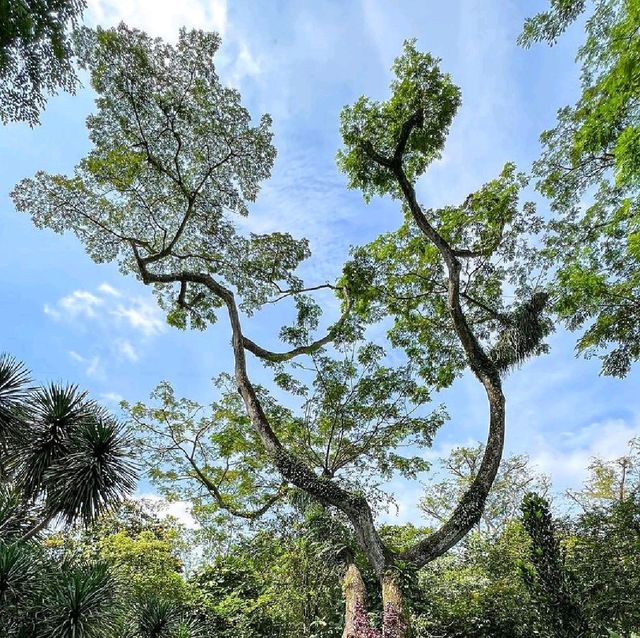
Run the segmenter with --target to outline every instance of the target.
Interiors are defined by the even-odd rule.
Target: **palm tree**
[[[77,521],[86,524],[117,504],[136,487],[136,470],[131,458],[129,438],[124,426],[74,385],[51,384],[43,387],[32,387],[29,374],[23,364],[4,354],[0,358],[0,496],[0,539],[29,540],[55,520],[64,525],[70,525]]]
[[[115,581],[105,564],[59,563],[46,554],[35,539],[51,522],[66,527],[78,522],[86,525],[117,504],[135,488],[136,468],[131,459],[129,436],[122,425],[75,386],[54,384],[40,387],[33,386],[25,366],[10,356],[0,355],[0,635],[9,638],[97,638],[112,636],[118,607]]]
[[[118,505],[136,486],[136,468],[132,461],[129,434],[120,423],[75,386],[54,384],[35,388],[25,366],[10,356],[0,355],[0,637],[5,638],[191,638],[207,635],[205,619],[193,609],[172,601],[152,596],[139,598],[128,595],[104,562],[89,563],[69,558],[58,560],[37,541],[39,534],[52,522],[64,527],[79,523],[87,525]]]

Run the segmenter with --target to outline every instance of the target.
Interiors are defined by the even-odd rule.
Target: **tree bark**
[[[384,573],[381,580],[383,611],[383,630],[382,634],[383,638],[410,638],[412,634],[409,615],[407,606],[404,600],[404,596],[399,583],[397,571],[389,570]]]
[[[355,563],[351,562],[348,566],[343,579],[343,589],[345,601],[345,615],[344,628],[342,638],[359,638],[356,632],[358,631],[357,622],[358,613],[362,614],[366,609],[366,594],[365,585],[360,572]]]

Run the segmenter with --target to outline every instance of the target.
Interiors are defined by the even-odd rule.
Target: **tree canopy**
[[[531,473],[524,455],[502,459],[507,423],[504,378],[530,358],[545,353],[554,311],[570,328],[587,327],[579,347],[604,357],[604,372],[623,376],[637,356],[635,117],[637,12],[635,0],[601,0],[587,24],[587,42],[582,50],[584,92],[576,107],[561,110],[557,128],[543,135],[545,153],[534,168],[541,189],[551,200],[554,217],[546,221],[522,195],[529,179],[511,163],[458,203],[430,209],[421,204],[416,184],[442,152],[462,97],[437,58],[407,40],[394,64],[388,99],[359,98],[341,113],[338,167],[367,203],[380,196],[398,205],[399,227],[355,248],[333,282],[304,282],[298,268],[311,255],[308,241],[287,232],[252,233],[244,220],[276,161],[270,116],[252,117],[237,91],[220,81],[214,64],[220,41],[218,34],[182,29],[174,45],[127,26],[75,30],[72,47],[97,96],[95,112],[87,120],[91,148],[70,176],[39,172],[15,186],[12,200],[38,227],[73,233],[96,263],[111,262],[152,289],[171,327],[205,330],[224,317],[233,369],[214,380],[214,398],[206,404],[178,396],[169,381],[160,382],[148,402],[122,402],[134,435],[74,387],[31,388],[25,370],[9,358],[0,359],[0,601],[18,608],[6,628],[17,638],[32,624],[34,635],[180,638],[215,631],[223,635],[336,635],[336,578],[343,576],[344,638],[399,638],[444,631],[455,635],[588,636],[612,628],[628,631],[633,605],[620,604],[610,613],[606,591],[616,578],[632,591],[638,572],[627,564],[637,546],[635,457],[592,463],[592,479],[578,499],[585,509],[576,521],[557,523],[543,496],[523,493],[533,487],[545,492],[548,481]],[[415,480],[430,466],[424,452],[447,419],[444,407],[428,408],[431,397],[468,371],[486,397],[487,440],[475,448],[457,448],[443,464],[456,478],[432,484],[420,502],[433,527],[381,525],[377,514],[392,500],[388,482],[397,476]],[[185,530],[130,507],[112,512],[136,483],[131,446],[140,453],[150,478],[167,499],[189,501],[202,535],[237,525],[242,534],[206,549],[212,564],[188,575],[179,554],[185,547]],[[554,41],[586,10],[586,2],[552,1],[551,10],[527,21],[521,42]],[[276,351],[259,344],[245,333],[253,317],[275,303],[287,308]],[[71,541],[35,542],[50,522],[82,526]],[[600,536],[616,540],[619,555],[606,554],[617,567],[607,570],[598,558]],[[334,294],[337,319],[327,326],[318,294]],[[449,602],[451,592],[480,591],[467,610]],[[69,57],[67,31],[53,48]],[[268,381],[259,386],[254,363]]]
[[[72,92],[76,87],[77,79],[72,60],[73,52],[70,31],[77,23],[87,5],[86,0],[1,0],[0,8],[0,121],[5,124],[10,121],[26,121],[32,126],[39,124],[39,115],[46,102],[47,95],[54,94],[60,89]]]
[[[640,355],[638,326],[640,289],[638,206],[639,147],[637,94],[639,90],[637,69],[640,58],[640,39],[637,28],[640,17],[640,4],[635,0],[604,0],[595,2],[554,0],[548,10],[528,20],[520,39],[526,47],[539,40],[553,44],[569,25],[584,14],[586,18],[586,38],[576,56],[581,66],[581,94],[577,102],[558,111],[556,126],[542,134],[543,153],[533,168],[541,193],[549,198],[554,215],[549,222],[542,259],[556,272],[553,284],[554,308],[570,329],[585,328],[578,342],[578,350],[588,356],[599,356],[603,363],[603,373],[624,377]]]

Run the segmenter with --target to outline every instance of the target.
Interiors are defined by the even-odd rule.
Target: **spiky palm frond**
[[[14,539],[21,538],[26,532],[37,524],[41,513],[38,507],[25,503],[22,492],[15,484],[8,480],[4,480],[0,485],[0,541],[7,542]]]
[[[93,412],[74,425],[65,443],[65,453],[53,463],[46,473],[47,495],[45,510],[52,515],[61,516],[68,524],[78,519],[88,523],[121,501],[126,495],[134,490],[137,480],[135,464],[131,460],[131,449],[130,440],[124,427],[99,408],[94,408]]]
[[[141,638],[162,638],[169,636],[179,621],[180,615],[180,610],[178,605],[173,601],[157,597],[147,596],[137,602],[135,609],[136,623],[138,626],[138,632]]]
[[[29,395],[30,385],[30,375],[25,365],[4,353],[0,357],[0,452],[4,451],[8,443],[8,439],[19,436],[22,423],[22,419],[26,401]],[[2,465],[0,461],[0,471]]]
[[[33,547],[23,543],[6,543],[0,540],[0,610],[0,614],[9,613],[9,609],[23,602],[30,597],[38,585],[41,574],[40,563]]]
[[[44,601],[43,610],[46,621],[46,637],[51,638],[112,638],[115,612],[116,588],[115,582],[105,562],[90,565],[78,566],[65,566],[54,580],[47,586]]]
[[[133,609],[133,623],[136,631],[135,635],[140,638],[203,638],[208,634],[202,621],[192,615],[181,605],[172,600],[151,595],[147,595],[140,598],[136,603]]]
[[[90,416],[93,404],[86,400],[86,394],[73,385],[65,386],[52,384],[34,391],[29,398],[31,411],[28,436],[24,436],[22,444],[17,446],[20,453],[19,466],[15,468],[17,477],[28,496],[34,498],[42,491],[47,491],[46,476],[48,470],[68,452],[68,443],[71,432]]]
[[[39,635],[39,620],[37,607],[40,600],[46,574],[41,553],[34,545],[16,542],[8,543],[0,541],[0,636],[8,638],[32,638]]]

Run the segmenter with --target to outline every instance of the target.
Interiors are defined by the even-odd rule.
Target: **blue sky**
[[[376,0],[303,2],[226,0],[89,0],[86,22],[108,26],[121,21],[173,40],[180,25],[220,31],[224,39],[217,65],[223,81],[238,87],[254,117],[266,111],[272,115],[278,156],[272,179],[265,184],[246,224],[253,230],[283,230],[310,238],[314,256],[302,271],[309,283],[335,279],[351,245],[363,243],[398,225],[401,216],[393,203],[378,199],[366,207],[358,193],[348,191],[335,166],[339,110],[362,94],[381,99],[387,93],[390,66],[405,38],[416,37],[419,47],[443,59],[442,66],[462,88],[463,102],[442,157],[419,183],[418,191],[426,207],[459,202],[512,160],[526,171],[539,152],[538,134],[553,124],[556,108],[573,101],[578,92],[578,71],[573,61],[581,30],[573,29],[553,50],[541,45],[525,52],[515,44],[525,16],[546,4],[513,0],[388,1]],[[93,264],[75,238],[36,230],[27,217],[16,214],[8,194],[18,180],[40,169],[67,174],[89,148],[84,122],[94,103],[90,89],[81,90],[76,96],[60,95],[51,100],[38,129],[13,124],[0,130],[0,215],[0,236],[3,349],[28,363],[38,381],[61,379],[77,382],[115,411],[119,399],[143,400],[161,379],[171,379],[179,393],[204,401],[212,399],[211,378],[231,365],[223,322],[204,333],[183,333],[168,327],[149,292],[132,278],[123,278],[114,266]],[[574,358],[575,337],[559,331],[552,339],[552,354],[527,364],[507,380],[508,420],[507,451],[528,453],[540,469],[551,475],[557,488],[579,485],[591,455],[611,457],[623,454],[628,439],[640,433],[639,371],[622,381],[598,377],[599,362]],[[439,457],[453,446],[485,438],[486,404],[476,380],[465,377],[444,394],[452,419],[439,433],[430,456]],[[272,311],[250,324],[250,335],[272,344],[280,322]],[[401,520],[413,519],[420,485],[398,485]]]

